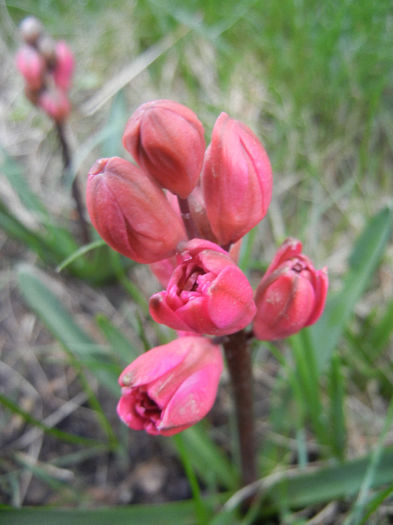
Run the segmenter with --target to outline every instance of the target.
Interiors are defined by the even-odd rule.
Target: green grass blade
[[[60,272],[69,265],[79,258],[92,250],[106,245],[105,241],[101,240],[97,240],[83,246],[77,250],[69,256],[56,267],[56,272]]]
[[[282,474],[281,479],[274,481],[270,484],[266,494],[271,499],[270,506],[266,500],[263,506],[266,512],[272,512],[280,508],[298,508],[310,505],[319,504],[355,495],[360,489],[369,467],[372,454],[365,457],[330,466],[322,467],[302,473],[300,469],[295,473],[290,471]],[[393,481],[393,447],[388,447],[382,450],[378,465],[371,480],[370,488],[377,488]]]
[[[306,331],[303,331],[291,337],[290,342],[293,348],[293,353],[296,365],[296,372],[295,377],[299,385],[299,389],[302,393],[301,399],[303,406],[303,412],[309,416],[314,431],[321,445],[326,444],[326,423],[323,417],[324,413],[322,404],[317,366],[315,360],[315,356]]]
[[[333,355],[328,380],[328,387],[330,407],[329,406],[330,437],[329,442],[333,453],[338,459],[343,460],[345,455],[346,437],[346,429],[344,409],[345,396],[344,387],[344,380],[341,368],[341,361],[337,355]]]
[[[386,207],[369,220],[364,230],[356,242],[349,262],[350,266],[341,291],[328,299],[324,314],[318,323],[308,329],[313,345],[319,370],[323,369],[327,365],[347,323],[350,319],[358,300],[366,288],[383,254],[391,233],[393,218],[392,208]]]
[[[38,315],[53,335],[78,362],[94,372],[99,381],[112,391],[116,395],[118,396],[117,373],[113,366],[99,351],[100,347],[77,325],[70,314],[63,306],[56,297],[44,283],[40,274],[28,265],[21,265],[18,269],[18,283],[21,291],[26,301],[34,312]]]
[[[49,427],[40,421],[38,420],[22,409],[17,404],[7,397],[0,393],[0,402],[3,406],[24,419],[26,423],[30,424],[38,428],[44,432],[62,441],[87,446],[95,446],[100,445],[100,442],[88,438],[82,437],[59,430],[53,427]]]
[[[124,365],[128,365],[133,360],[137,358],[141,353],[117,327],[104,315],[100,314],[96,319],[97,324],[111,346],[114,355],[118,355]]]
[[[123,154],[122,139],[123,131],[129,115],[129,109],[126,103],[124,91],[120,90],[114,97],[111,105],[109,114],[106,125],[102,130],[102,132],[107,138],[103,141],[101,157],[107,157],[120,156]]]
[[[354,505],[351,513],[345,521],[343,525],[360,525],[364,511],[367,504],[369,492],[378,473],[378,467],[382,457],[383,451],[383,446],[388,430],[390,429],[393,422],[393,397],[390,402],[382,431],[379,437],[377,445],[371,454],[369,463],[360,487],[358,497]]]
[[[203,423],[192,427],[183,432],[182,436],[184,445],[190,458],[193,467],[201,478],[205,480],[207,484],[211,483],[213,477],[221,485],[227,488],[235,488],[238,480],[238,474],[233,466],[219,447],[215,444],[204,430]]]
[[[202,499],[199,485],[196,474],[191,462],[189,454],[184,444],[183,435],[179,434],[172,437],[175,444],[181,460],[182,464],[190,485],[195,505],[195,509],[198,525],[205,525],[208,521],[208,512]]]
[[[39,233],[28,228],[14,216],[12,214],[7,208],[1,200],[0,203],[0,228],[10,237],[22,243],[33,251],[43,260],[51,260],[51,252],[45,238]]]
[[[370,350],[372,359],[375,360],[387,346],[392,335],[393,331],[393,298],[385,308],[384,314],[381,319],[377,322],[368,335],[369,349]]]
[[[78,510],[74,509],[64,510],[58,510],[50,508],[24,508],[20,509],[0,508],[0,525],[41,525],[45,524],[66,525],[103,525],[148,524],[171,525],[177,524],[186,525],[195,525],[196,519],[193,501],[178,502],[162,504],[136,505],[111,508],[103,508],[96,510]]]
[[[20,165],[6,153],[5,149],[0,147],[0,170],[5,176],[18,196],[22,204],[31,211],[44,218],[49,219],[49,214],[43,203],[31,189],[28,182],[28,177],[24,176]]]
[[[370,516],[375,512],[378,508],[393,492],[393,483],[386,488],[380,491],[371,499],[367,506],[367,510],[364,515],[359,525],[366,525]]]

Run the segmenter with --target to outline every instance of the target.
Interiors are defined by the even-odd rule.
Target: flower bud
[[[41,88],[43,84],[46,69],[45,62],[41,56],[32,46],[24,45],[19,50],[16,57],[16,64],[18,69],[24,78],[27,86],[31,90],[37,90]]]
[[[54,81],[57,87],[64,90],[68,90],[70,88],[71,84],[74,67],[74,58],[72,52],[64,41],[60,41],[56,43],[55,50],[55,67],[53,73]]]
[[[226,113],[221,113],[216,122],[213,129],[211,143],[206,152],[202,176],[202,187],[208,216],[213,232],[216,236],[220,245],[225,246],[237,241],[252,229],[266,214],[272,196],[272,174],[269,159],[263,147],[257,138],[249,128],[240,122],[232,119]]]
[[[33,16],[28,16],[22,20],[19,27],[21,35],[25,43],[34,46],[37,42],[43,32],[43,28],[41,23],[38,19]]]
[[[60,90],[52,89],[50,90],[44,90],[40,95],[38,100],[38,104],[47,114],[50,117],[57,122],[63,122],[68,116],[70,112],[71,108],[70,103],[66,94]]]
[[[328,286],[327,269],[315,270],[310,259],[301,253],[302,249],[302,243],[295,239],[287,239],[279,249],[257,288],[255,301],[257,306],[257,310],[253,327],[257,339],[268,341],[287,337],[316,322],[321,315],[325,304]]]
[[[169,100],[157,100],[142,105],[130,118],[126,126],[123,138],[123,144],[125,148],[133,157],[137,163],[153,177],[160,186],[169,190],[184,199],[188,196],[197,183],[202,166],[205,146],[203,126],[193,111],[185,106]]]
[[[115,250],[129,258],[141,263],[151,263],[174,255],[177,246],[185,237],[184,229],[181,221],[169,204],[163,192],[140,168],[125,160],[118,157],[99,159],[89,171],[87,186],[87,207],[92,223],[102,238]]]
[[[155,294],[150,298],[149,307],[150,313],[155,321],[164,324],[178,330],[202,334],[221,335],[230,334],[242,329],[252,321],[256,309],[253,299],[253,291],[246,277],[226,252],[217,245],[206,240],[194,239],[185,244],[181,253],[178,257],[178,264],[171,276],[166,290]]]
[[[170,436],[182,431],[201,420],[210,410],[215,400],[220,377],[223,367],[223,361],[219,347],[203,337],[187,336],[154,348],[140,356],[123,371],[118,381],[122,387],[122,396],[117,407],[117,412],[121,420],[133,430],[144,430],[150,434]]]

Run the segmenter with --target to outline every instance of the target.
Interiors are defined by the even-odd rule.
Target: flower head
[[[155,294],[151,297],[149,305],[150,312],[154,320],[178,330],[202,334],[221,335],[231,334],[243,328],[250,323],[255,313],[255,305],[253,299],[253,291],[246,277],[233,261],[227,252],[212,242],[200,239],[194,239],[184,245],[181,253],[178,257],[178,264],[170,278],[166,291]]]
[[[325,304],[328,286],[328,279],[326,267],[317,271],[308,257],[302,254],[302,243],[295,239],[287,239],[279,249],[257,288],[255,301],[257,306],[257,310],[253,327],[256,337],[261,340],[273,340],[287,337],[316,322],[322,313]]]
[[[122,395],[117,407],[118,416],[126,425],[135,430],[143,430],[154,435],[158,434],[169,436],[177,433],[200,421],[210,410],[214,402],[223,365],[222,357],[219,347],[203,337],[188,336],[179,338],[167,344],[156,347],[141,355],[120,374],[119,382],[122,387]]]

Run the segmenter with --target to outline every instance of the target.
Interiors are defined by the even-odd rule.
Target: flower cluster
[[[113,249],[138,262],[148,264],[165,289],[150,298],[149,309],[153,319],[178,331],[179,339],[148,351],[128,366],[120,376],[122,396],[118,406],[118,415],[132,429],[143,429],[152,434],[172,435],[199,421],[210,409],[214,401],[222,368],[222,357],[217,343],[219,339],[244,329],[252,323],[254,335],[261,340],[273,340],[286,337],[317,321],[325,304],[328,282],[326,269],[316,271],[310,259],[303,255],[301,242],[290,238],[282,244],[254,294],[247,278],[236,264],[237,254],[242,237],[264,218],[270,203],[272,192],[272,172],[268,157],[261,143],[247,126],[223,113],[218,118],[213,129],[210,145],[205,149],[204,128],[195,113],[185,106],[169,100],[157,100],[143,105],[129,118],[123,137],[123,144],[136,163],[116,157],[98,160],[89,172],[87,186],[87,206],[92,223],[100,235]]]
[[[38,106],[57,122],[64,122],[70,111],[70,105],[68,94],[71,84],[74,66],[74,60],[72,52],[64,41],[55,41],[45,33],[41,23],[34,17],[26,17],[20,25],[20,31],[23,43],[16,56],[16,64],[25,81],[25,95],[33,104]]]

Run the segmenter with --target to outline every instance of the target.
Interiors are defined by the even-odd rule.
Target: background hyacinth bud
[[[208,217],[213,231],[220,245],[226,246],[238,240],[252,229],[266,214],[272,196],[272,174],[269,159],[263,147],[257,138],[249,128],[240,122],[232,119],[227,114],[223,113],[218,117],[213,129],[211,143],[207,150],[202,175],[202,188]]]
[[[70,88],[71,84],[74,67],[74,58],[72,52],[64,41],[60,41],[56,43],[55,50],[55,67],[53,73],[54,81],[57,87],[64,90],[68,90]]]
[[[25,43],[31,46],[35,46],[43,31],[42,23],[38,19],[33,16],[30,16],[23,19],[19,27],[21,36]]]
[[[122,372],[119,382],[122,387],[122,396],[117,407],[118,416],[126,425],[135,430],[143,430],[154,435],[158,434],[169,436],[178,433],[201,420],[209,411],[214,403],[223,366],[223,361],[219,347],[205,338],[189,336],[180,338],[164,345],[156,347],[141,355]]]
[[[202,334],[221,335],[230,334],[242,329],[251,322],[255,313],[255,305],[253,299],[253,291],[246,277],[226,252],[212,242],[200,239],[194,239],[184,245],[182,253],[178,257],[178,264],[171,276],[166,290],[153,295],[150,300],[149,309],[154,320],[178,330]]]
[[[168,100],[157,100],[142,105],[130,118],[126,126],[123,138],[123,144],[139,165],[143,168],[164,188],[168,189],[182,198],[186,198],[197,184],[203,162],[205,146],[203,126],[193,111],[178,103]]]
[[[32,46],[24,45],[19,50],[16,57],[16,65],[25,80],[27,87],[32,90],[39,90],[43,85],[46,66],[45,62],[39,53]]]
[[[87,207],[92,223],[102,238],[116,251],[140,263],[151,263],[174,255],[177,246],[185,237],[184,229],[181,221],[169,204],[163,192],[140,168],[125,160],[117,157],[97,160],[89,172],[87,187]]]
[[[68,116],[70,112],[71,107],[67,95],[63,91],[59,90],[44,90],[38,99],[38,104],[51,118],[57,122],[63,122]]]
[[[273,340],[287,337],[316,322],[322,313],[325,304],[328,286],[327,269],[315,270],[310,259],[301,253],[302,249],[302,243],[295,239],[287,239],[279,249],[268,269],[257,288],[255,301],[257,306],[257,310],[253,327],[256,337],[261,340]]]

